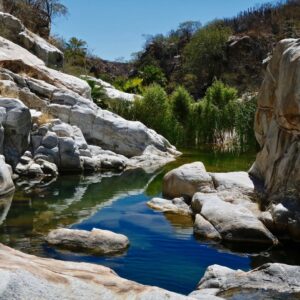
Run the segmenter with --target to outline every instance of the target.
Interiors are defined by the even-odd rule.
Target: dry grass
[[[44,124],[50,123],[53,118],[49,113],[44,113],[37,119],[37,123],[39,127],[40,126]]]

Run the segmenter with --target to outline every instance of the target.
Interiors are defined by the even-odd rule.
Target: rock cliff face
[[[273,56],[267,68],[267,73],[262,86],[259,96],[257,114],[256,112],[255,130],[256,136],[261,148],[251,172],[258,177],[264,180],[268,195],[273,196],[295,196],[299,197],[300,189],[300,155],[299,157],[300,137],[300,40],[288,39],[280,42],[275,49]]]
[[[280,42],[275,49],[273,56],[267,68],[266,75],[259,96],[255,124],[255,131],[257,139],[261,147],[261,151],[258,154],[255,162],[250,171],[251,174],[264,181],[267,199],[263,204],[267,207],[273,217],[274,227],[276,231],[287,233],[295,239],[300,241],[300,221],[299,217],[300,205],[300,158],[299,154],[300,146],[300,39],[287,39]]]
[[[44,61],[47,65],[54,66],[61,66],[63,63],[63,53],[58,49],[34,33],[25,28],[21,21],[15,17],[9,14],[0,11],[0,32],[1,36],[6,38],[11,41],[16,43],[25,48],[37,56]]]
[[[100,109],[91,99],[91,90],[86,81],[63,73],[48,67],[50,65],[59,65],[63,60],[62,53],[43,39],[26,29],[20,20],[9,14],[0,12],[0,154],[4,154],[6,162],[11,165],[15,173],[28,176],[56,175],[58,171],[98,171],[112,169],[120,171],[127,167],[156,167],[173,160],[175,156],[179,154],[173,146],[163,137],[139,122],[128,121],[108,111]],[[42,124],[38,117],[43,117]]]

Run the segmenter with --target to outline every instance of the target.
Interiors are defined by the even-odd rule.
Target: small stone
[[[43,176],[44,174],[39,164],[33,163],[29,166],[28,171],[28,175],[31,176],[36,177]]]
[[[23,155],[20,159],[19,162],[24,165],[27,165],[33,162],[32,158],[31,158],[27,156]]]
[[[47,132],[47,133],[43,138],[41,144],[45,147],[49,149],[51,149],[57,146],[58,144],[58,139],[57,135],[53,132]]]

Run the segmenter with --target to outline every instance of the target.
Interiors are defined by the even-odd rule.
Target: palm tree
[[[75,38],[77,37],[72,37],[66,44],[65,56],[67,60],[74,64],[84,64],[85,59],[87,51],[87,43],[83,40]]]

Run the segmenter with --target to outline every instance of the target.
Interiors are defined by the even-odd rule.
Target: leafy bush
[[[220,81],[215,80],[211,87],[207,89],[205,96],[202,100],[195,102],[193,98],[184,87],[180,86],[168,97],[164,89],[160,86],[155,84],[145,89],[144,97],[138,98],[132,103],[125,103],[115,104],[109,108],[129,120],[136,120],[140,121],[164,136],[172,143],[180,147],[190,146],[203,146],[203,144],[212,143],[221,146],[225,145],[229,140],[237,149],[246,150],[246,145],[255,145],[255,140],[252,127],[256,106],[255,100],[245,101],[238,99],[237,90],[224,84]]]
[[[204,99],[202,105],[201,126],[202,126],[201,130],[203,135],[202,137],[205,142],[212,143],[224,143],[227,135],[232,135],[234,132],[236,118],[235,117],[238,106],[237,97],[237,90],[231,87],[225,85],[220,81],[215,81],[211,87],[207,91]]]
[[[179,86],[173,93],[171,96],[171,104],[172,114],[176,120],[177,121],[183,126],[187,124],[190,118],[191,106],[194,101],[192,97],[190,95],[185,88]]]
[[[237,109],[235,126],[238,137],[238,143],[242,151],[243,150],[247,150],[247,147],[256,145],[256,141],[254,133],[254,123],[255,115],[257,104],[257,100],[256,96],[250,96],[250,98],[243,101],[239,105],[239,109]]]
[[[143,98],[136,99],[133,105],[134,118],[141,121],[147,126],[153,129],[166,136],[168,136],[169,125],[170,123],[169,105],[169,101],[166,93],[162,87],[156,84],[154,84],[145,89]]]
[[[136,77],[135,78],[129,79],[125,82],[122,89],[124,92],[136,94],[142,94],[143,90],[143,79]]]
[[[143,84],[146,86],[150,85],[155,83],[165,87],[167,80],[164,73],[161,68],[154,65],[148,65],[144,67],[141,72],[142,75],[141,76],[143,80]]]
[[[101,85],[92,80],[87,80],[87,82],[91,88],[91,96],[95,104],[97,104],[100,108],[105,109],[109,108],[106,102],[107,97],[104,89]]]
[[[130,93],[141,95],[142,94],[144,89],[143,86],[143,79],[138,77],[136,77],[128,79],[124,77],[119,77],[114,80],[113,84],[115,88],[125,92]]]

